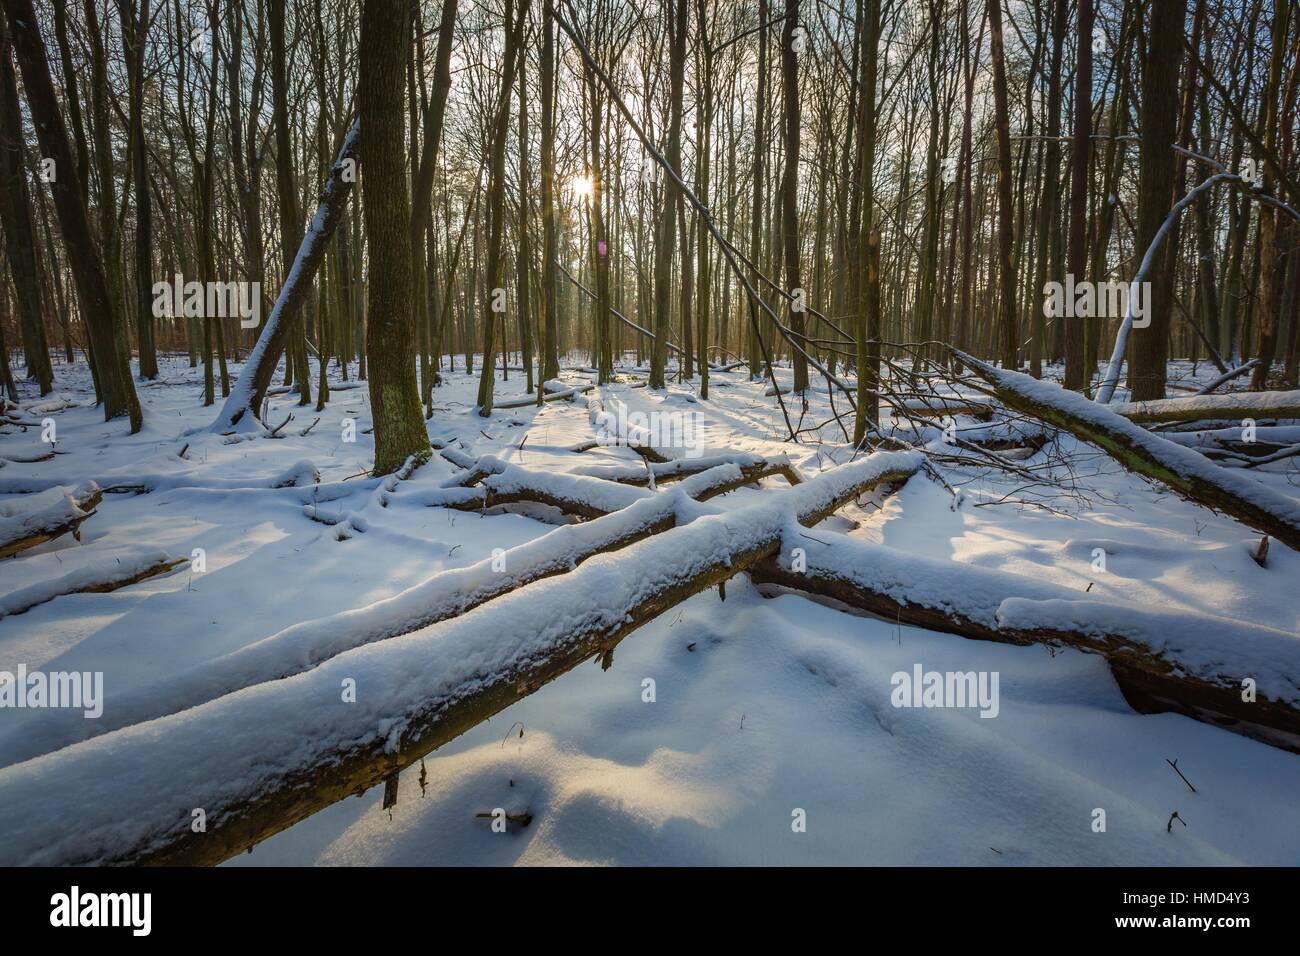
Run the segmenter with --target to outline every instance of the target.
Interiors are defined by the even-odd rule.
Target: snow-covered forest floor
[[[846,612],[795,594],[764,596],[744,575],[688,600],[619,644],[609,670],[587,662],[404,771],[396,807],[381,810],[382,786],[336,804],[232,860],[230,864],[1300,864],[1300,757],[1181,715],[1138,715],[1126,704],[1103,658],[1074,651],[979,642]],[[57,423],[56,456],[46,461],[39,427],[0,434],[0,513],[87,481],[145,486],[149,493],[107,493],[79,530],[0,562],[0,611],[17,609],[56,578],[203,552],[207,570],[178,569],[108,593],[65,594],[0,619],[0,670],[103,671],[106,712],[293,625],[376,603],[447,570],[466,567],[553,530],[556,515],[534,506],[487,514],[428,506],[456,469],[440,455],[396,484],[366,477],[374,455],[366,386],[335,391],[320,416],[288,393],[272,395],[266,420],[293,418],[274,438],[202,432],[218,409],[201,407],[202,371],[172,357],[156,382],[140,384],[144,431],[102,421],[84,365],[57,367],[55,396],[22,395],[27,416]],[[1046,451],[1074,470],[1074,493],[1065,496],[988,469],[945,469],[963,501],[922,473],[892,494],[844,507],[825,527],[910,553],[1023,575],[1101,598],[1241,619],[1300,635],[1300,556],[1275,541],[1265,568],[1250,558],[1260,535],[1122,470],[1111,458],[1062,434]],[[673,384],[662,394],[620,382],[569,400],[475,415],[475,378],[456,372],[437,391],[428,434],[439,444],[550,474],[641,460],[626,448],[569,449],[594,437],[585,399],[598,396],[608,410],[700,412],[706,448],[785,456],[808,477],[851,457],[836,424],[788,444],[774,400],[742,371],[713,373],[710,401],[698,402],[694,385]],[[991,720],[970,709],[899,709],[891,706],[891,674],[923,669],[1000,673],[1000,712]],[[0,709],[0,768],[29,757],[53,711]],[[1248,472],[1278,492],[1300,499],[1296,458]],[[765,492],[747,487],[708,502],[716,510],[758,502]],[[496,834],[484,814],[498,807],[533,820]],[[805,425],[830,416],[824,385],[816,383]],[[1170,379],[1210,381],[1214,368],[1175,363]],[[497,383],[497,402],[523,395],[522,373]],[[562,381],[581,385],[595,376],[569,369]],[[806,833],[791,829],[795,809],[805,811]],[[346,418],[356,420],[356,442],[343,442]],[[1095,808],[1106,810],[1106,832],[1094,832]],[[643,701],[644,679],[654,679],[655,701]],[[317,498],[311,467],[330,494]]]

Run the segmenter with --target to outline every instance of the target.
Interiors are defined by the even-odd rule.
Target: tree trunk
[[[494,116],[489,173],[488,198],[489,231],[483,295],[484,336],[483,357],[477,396],[478,413],[485,418],[491,414],[496,370],[494,366],[498,301],[504,303],[504,230],[505,154],[512,92],[514,84],[517,53],[520,43],[526,6],[521,0],[517,18],[514,12],[514,0],[506,0],[505,17],[508,32],[506,37],[501,85]]]
[[[3,222],[5,245],[16,295],[16,303],[28,377],[36,381],[42,396],[53,390],[53,375],[42,318],[39,267],[36,252],[37,246],[22,154],[23,134],[16,79],[7,30],[0,24],[0,218]]]
[[[799,24],[800,0],[786,0],[786,8],[781,59],[785,117],[784,132],[785,162],[782,179],[783,229],[783,246],[787,288],[791,296],[788,315],[792,332],[799,348],[793,349],[793,388],[796,393],[804,393],[808,387],[808,364],[802,349],[808,347],[805,335],[806,294],[801,277],[798,222],[798,193],[801,114],[799,96],[797,49],[807,42],[806,31]]]
[[[50,184],[64,240],[68,261],[76,282],[82,314],[93,346],[106,420],[127,415],[132,434],[141,430],[142,416],[132,378],[122,316],[110,292],[99,250],[93,242],[81,184],[48,69],[48,56],[31,0],[3,0],[30,110],[43,155],[53,160],[56,175]]]
[[[558,361],[557,242],[554,205],[555,157],[555,133],[554,110],[556,88],[554,54],[555,39],[554,0],[543,0],[543,41],[540,66],[541,104],[541,188],[540,197],[543,232],[542,288],[544,313],[540,378],[544,381],[558,376]]]
[[[663,181],[663,204],[659,214],[655,253],[654,286],[654,340],[651,346],[651,357],[648,387],[656,389],[664,389],[667,354],[666,343],[670,336],[673,251],[677,232],[677,209],[679,189],[672,176],[664,176]],[[664,156],[675,173],[681,175],[681,154],[680,137],[686,44],[687,0],[665,0],[664,4],[670,48],[669,67],[669,119]]]
[[[410,456],[428,455],[429,447],[415,374],[415,321],[411,292],[410,204],[408,199],[404,116],[405,68],[409,54],[411,5],[405,0],[366,0],[362,9],[359,60],[358,109],[364,132],[362,151],[365,163],[364,198],[365,235],[369,250],[367,351],[369,359],[369,388],[374,426],[376,475],[388,474],[400,468]]]
[[[1147,250],[1171,210],[1175,172],[1175,154],[1172,148],[1177,134],[1179,73],[1183,56],[1185,0],[1154,0],[1147,35],[1147,49],[1143,77],[1140,143],[1139,202],[1135,241],[1137,250]],[[1172,295],[1160,280],[1150,283],[1149,326],[1137,330],[1132,340],[1128,381],[1133,401],[1164,398]],[[1174,251],[1168,243],[1161,248],[1152,264],[1151,275],[1160,277]]]
[[[1008,96],[1001,0],[986,0],[990,30],[990,48],[993,76],[997,146],[998,237],[999,318],[998,323],[1001,362],[1004,368],[1017,369],[1018,363],[1016,281],[1013,251],[1014,232],[1013,227],[1012,170]]]

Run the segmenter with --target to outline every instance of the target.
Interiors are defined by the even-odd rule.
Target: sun
[[[592,176],[580,176],[574,178],[572,182],[572,187],[575,197],[581,200],[592,198],[594,187]]]

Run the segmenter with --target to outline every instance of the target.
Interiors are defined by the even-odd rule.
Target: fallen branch
[[[393,642],[353,649],[293,678],[258,685],[140,727],[127,728],[0,771],[0,806],[4,807],[10,838],[0,843],[0,864],[213,864],[229,858],[346,796],[363,792],[586,660],[609,657],[620,640],[680,602],[726,580],[779,548],[784,528],[796,514],[812,525],[877,483],[904,478],[921,465],[919,454],[876,455],[835,468],[797,487],[776,491],[751,507],[704,517],[632,545],[618,554],[593,556],[580,570],[512,591],[471,611]],[[339,687],[362,677],[352,702],[342,702]],[[193,832],[193,808],[206,813],[206,832]]]
[[[1300,503],[1277,493],[1238,471],[1219,467],[1193,451],[1150,432],[1100,404],[1092,402],[1053,383],[1041,382],[1021,373],[998,369],[955,349],[952,353],[992,386],[997,397],[1007,405],[1037,417],[1103,449],[1127,469],[1162,482],[1179,495],[1191,501],[1225,513],[1297,550],[1300,550]],[[1202,402],[1227,398],[1207,396]]]
[[[1195,392],[1196,396],[1208,395],[1224,384],[1251,370],[1261,362],[1258,358],[1253,358],[1243,364],[1222,374]]]
[[[94,513],[94,509],[102,498],[102,492],[94,482],[88,482],[54,503],[0,519],[0,559],[6,558],[70,533],[79,541],[79,526]]]
[[[125,562],[119,559],[106,567],[88,566],[53,579],[42,581],[0,597],[0,618],[24,613],[32,608],[66,595],[81,593],[107,593],[168,572],[188,562],[187,558],[173,558],[165,551],[150,549],[143,553],[128,556]]]
[[[596,465],[580,469],[575,474],[628,484],[647,485],[652,474],[657,483],[671,481],[708,470],[717,466],[730,463],[738,465],[742,470],[754,475],[754,481],[769,475],[782,475],[791,485],[798,484],[802,480],[788,460],[770,461],[762,456],[745,453],[733,453],[692,459],[675,459],[665,462],[651,462],[644,466],[620,465]]]
[[[1104,655],[1133,709],[1146,713],[1173,710],[1300,753],[1300,640],[1287,632],[1247,622],[1182,611],[1086,597],[1082,592],[1030,578],[918,555],[824,531],[815,539],[788,529],[779,555],[754,566],[750,575],[758,583],[814,593],[882,618],[970,638],[1016,644],[1048,643]],[[1256,681],[1258,698],[1245,703],[1242,692],[1244,678]],[[804,549],[798,571],[793,560],[793,548]]]
[[[594,384],[585,384],[543,394],[542,402],[550,402],[560,400],[572,400],[577,395],[595,388]],[[517,408],[536,405],[537,401],[536,395],[529,395],[522,398],[493,403],[493,410]]]
[[[1267,392],[1241,392],[1225,395],[1205,395],[1112,405],[1110,410],[1131,421],[1145,423],[1198,421],[1202,420],[1281,419],[1300,419],[1300,390]]]

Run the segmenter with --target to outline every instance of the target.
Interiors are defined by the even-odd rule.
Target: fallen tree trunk
[[[618,641],[683,600],[723,582],[779,548],[783,532],[796,515],[812,525],[873,486],[912,475],[922,462],[915,453],[888,453],[835,468],[799,486],[770,493],[760,505],[705,517],[634,544],[618,554],[595,556],[576,571],[530,585],[397,641],[353,649],[295,677],[251,687],[181,713],[108,734],[0,771],[0,797],[11,838],[0,844],[0,864],[213,864],[233,856],[346,796],[363,792],[587,659],[609,660]],[[358,692],[350,702],[340,701],[340,687],[352,682]],[[192,829],[195,808],[205,815],[205,832]]]
[[[1242,621],[1087,597],[1083,592],[1012,574],[920,556],[821,530],[816,538],[786,534],[780,554],[757,563],[750,572],[754,582],[813,593],[890,620],[975,639],[1017,644],[1063,645],[1105,656],[1130,705],[1141,713],[1176,711],[1300,753],[1300,638],[1279,630]],[[1256,681],[1257,698],[1243,702],[1243,679]],[[798,565],[793,559],[794,548],[803,549]]]
[[[86,485],[95,484],[100,492],[108,494],[140,494],[179,489],[220,492],[295,488],[327,489],[327,485],[319,485],[319,472],[310,460],[303,459],[280,474],[264,478],[214,478],[206,476],[201,467],[185,472],[165,474],[103,475],[87,481]],[[61,480],[49,478],[0,479],[0,494],[36,493],[64,485]],[[348,490],[358,487],[355,482]]]
[[[1108,406],[1111,411],[1131,421],[1145,423],[1180,422],[1224,419],[1229,420],[1300,419],[1300,390],[1266,392],[1242,392],[1225,395],[1200,395],[1183,398],[1164,399]]]
[[[953,415],[966,415],[977,419],[986,421],[991,418],[994,410],[992,404],[959,397],[942,398],[937,396],[933,399],[921,398],[904,400],[894,403],[893,407],[907,416],[918,417],[937,417]]]
[[[124,564],[120,559],[104,568],[88,567],[14,591],[0,597],[0,618],[24,613],[32,608],[66,595],[81,593],[108,593],[168,572],[188,562],[188,558],[174,558],[164,551],[150,549],[144,553],[130,556]]]
[[[733,453],[721,455],[700,457],[695,459],[674,459],[666,462],[650,463],[640,467],[632,465],[598,465],[580,469],[575,474],[628,484],[647,485],[652,474],[656,483],[668,482],[706,471],[723,464],[736,464],[744,471],[754,474],[754,480],[771,475],[781,475],[792,485],[800,483],[802,479],[788,460],[771,461],[759,455],[744,453]]]
[[[1255,368],[1261,361],[1257,358],[1253,358],[1243,364],[1235,368],[1227,370],[1203,387],[1195,391],[1195,395],[1199,396],[1208,395],[1224,384]]]
[[[0,519],[0,559],[7,558],[69,533],[79,540],[79,526],[94,513],[95,508],[102,498],[102,492],[94,482],[89,482],[50,505]]]
[[[411,493],[406,500],[432,507],[443,507],[466,511],[477,511],[509,504],[534,503],[556,508],[564,513],[588,519],[595,519],[623,509],[654,493],[639,486],[648,485],[647,471],[614,470],[615,479],[597,475],[563,473],[543,474],[516,466],[504,466],[496,459],[480,460],[461,483]],[[719,495],[770,476],[781,475],[792,485],[800,483],[799,477],[787,462],[770,462],[757,456],[738,456],[739,462],[720,458],[708,460],[707,468],[694,468],[685,459],[649,467],[664,470],[665,481],[694,478],[703,480],[693,485],[692,497],[702,500]]]
[[[39,724],[0,734],[0,768],[100,734],[184,710],[252,685],[298,674],[344,651],[398,636],[464,613],[481,604],[537,580],[568,572],[593,555],[615,551],[695,517],[700,512],[688,499],[703,501],[750,482],[751,476],[731,462],[684,479],[671,490],[657,495],[646,493],[627,508],[579,525],[564,525],[536,539],[465,568],[443,572],[395,596],[368,606],[293,625],[264,639],[168,679],[115,698],[111,709],[96,721],[86,721],[74,712],[53,712]],[[904,456],[878,457],[880,485],[903,481],[912,467]],[[432,492],[475,500],[474,508],[482,507],[479,488],[445,488],[405,494],[404,499],[420,500],[420,495]]]
[[[1103,449],[1128,469],[1161,482],[1186,499],[1229,515],[1291,547],[1300,551],[1300,503],[1277,493],[1248,476],[1215,465],[1196,452],[1158,436],[1101,405],[1051,383],[1040,381],[1021,373],[995,368],[954,348],[954,354],[993,387],[996,396],[1007,405],[1039,418]],[[1208,397],[1190,402],[1226,398]]]
[[[562,400],[573,400],[576,395],[596,388],[591,383],[567,388],[561,391],[553,391],[543,395],[542,402],[548,402]],[[537,405],[536,394],[515,399],[493,403],[492,410],[517,408]]]

